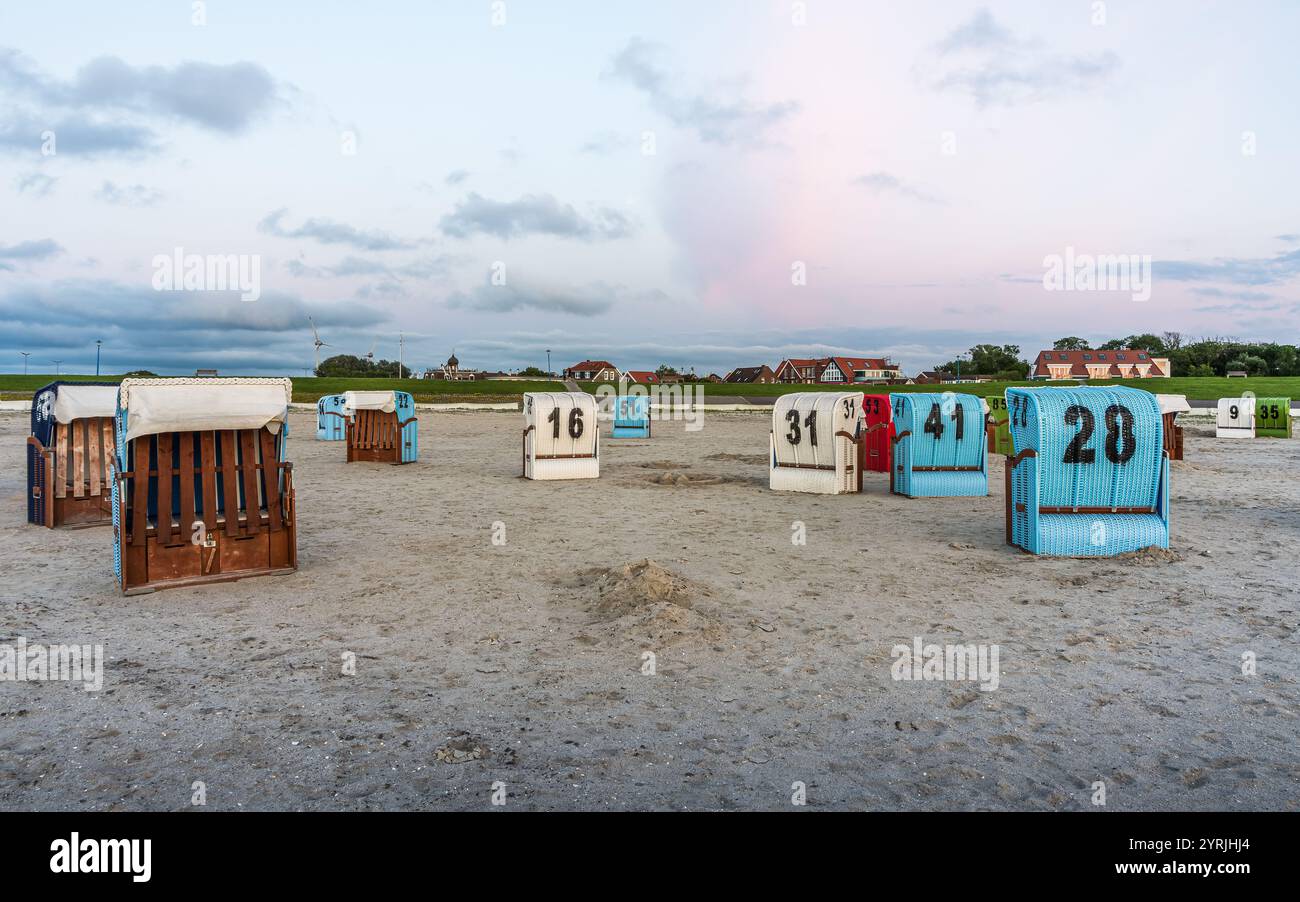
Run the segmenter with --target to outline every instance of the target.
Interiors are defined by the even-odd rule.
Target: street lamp
[[[96,377],[100,376],[100,351],[102,344],[102,340],[96,339]]]
[[[547,360],[547,375],[549,378],[552,374],[551,367],[551,350],[546,348]]]
[[[51,360],[50,362],[56,365],[56,376],[61,374],[61,360]]]

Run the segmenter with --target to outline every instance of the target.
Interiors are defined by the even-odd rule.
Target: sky
[[[0,4],[0,372],[55,372],[94,372],[96,339],[103,342],[103,371],[307,374],[313,366],[312,317],[330,353],[398,357],[416,369],[441,364],[454,349],[462,367],[497,370],[604,358],[625,369],[694,368],[699,374],[817,354],[889,356],[910,373],[950,360],[976,343],[1018,344],[1028,359],[1059,337],[1112,338],[1151,332],[1295,343],[1300,310],[1300,67],[1294,60],[1300,5],[1292,0],[1087,0],[876,2],[861,0],[375,0],[45,2]],[[1131,254],[1152,260],[1149,300],[1130,290],[1048,290],[1049,257]],[[210,281],[169,284],[159,260],[179,253],[257,266],[257,299]]]

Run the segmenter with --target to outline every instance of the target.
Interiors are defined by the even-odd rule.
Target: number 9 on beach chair
[[[630,396],[619,396],[614,399],[614,414],[611,438],[651,438],[650,405],[648,395],[632,395]]]
[[[343,395],[329,395],[317,400],[317,426],[316,439],[324,441],[346,441],[346,419],[343,411],[345,399]]]
[[[1035,554],[1078,557],[1109,556],[1154,547],[1169,547],[1169,463],[1164,444],[1161,408],[1153,394],[1133,388],[1080,387],[1076,388],[1008,389],[1007,396],[1017,454],[1006,461],[1006,542]]]
[[[347,462],[363,461],[402,464],[418,460],[418,427],[413,398],[409,393],[398,391],[350,391],[344,393],[343,412],[346,423],[347,447]]]
[[[49,527],[76,527],[106,525],[112,522],[110,473],[114,448],[113,420],[118,390],[116,383],[54,382],[34,394],[31,415],[31,433],[27,441],[28,485],[28,523]]]
[[[945,393],[899,393],[891,395],[895,433],[891,477],[891,491],[911,498],[984,496],[988,494],[985,415],[983,402],[976,395]]]
[[[862,458],[862,470],[870,472],[888,473],[891,469],[893,426],[892,410],[889,395],[864,395],[862,402],[863,409]]]
[[[1239,438],[1252,439],[1256,437],[1255,429],[1256,399],[1251,397],[1241,398],[1222,398],[1218,400],[1216,423],[1216,438]]]
[[[285,459],[288,405],[291,397],[290,379],[127,379],[120,384],[115,427],[117,435],[113,489],[114,565],[119,584],[127,594],[262,575],[287,573],[296,569],[296,531],[291,466]]]
[[[557,480],[599,478],[599,435],[596,398],[584,392],[545,392],[524,394],[524,427],[522,441],[522,476],[536,480]]]
[[[774,405],[770,442],[770,486],[771,490],[826,494],[851,493],[861,491],[860,444],[862,437],[862,395],[858,393],[824,392],[804,392],[781,395]]]

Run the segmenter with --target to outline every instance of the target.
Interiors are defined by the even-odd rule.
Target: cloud
[[[96,198],[104,202],[115,205],[133,207],[146,207],[156,205],[164,198],[164,193],[140,184],[118,186],[114,182],[105,180],[95,194]]]
[[[467,170],[463,169],[457,169],[447,174],[444,180],[445,184],[452,186],[457,186],[465,182],[469,177],[471,173]]]
[[[20,193],[29,193],[37,197],[49,196],[59,178],[49,176],[39,172],[32,172],[27,174],[18,176],[15,180],[15,186]]]
[[[1192,282],[1212,282],[1243,285],[1264,285],[1288,281],[1300,275],[1300,249],[1266,258],[1220,258],[1208,263],[1187,261],[1154,261],[1152,271],[1153,277],[1162,280]]]
[[[905,183],[897,177],[887,172],[879,171],[855,179],[855,184],[861,185],[870,189],[879,194],[891,193],[910,198],[929,204],[944,204],[941,199],[915,188]]]
[[[15,49],[0,49],[0,91],[36,102],[42,106],[82,111],[127,112],[181,121],[226,134],[240,134],[269,109],[276,94],[276,83],[265,68],[250,61],[222,64],[188,61],[172,66],[134,67],[116,56],[102,56],[87,62],[71,80],[61,80],[41,73]]]
[[[917,74],[932,90],[970,95],[978,107],[1036,102],[1068,94],[1084,92],[1106,82],[1120,66],[1120,58],[1112,51],[1087,55],[1054,54],[1039,42],[1019,39],[997,21],[987,9],[980,9],[968,20],[949,33],[917,66]]]
[[[625,150],[633,145],[633,140],[627,135],[616,132],[606,131],[595,135],[579,147],[579,153],[607,156]]]
[[[1288,243],[1293,243],[1300,242],[1300,234],[1284,234],[1276,236],[1276,240],[1282,241]]]
[[[352,256],[345,257],[337,263],[320,266],[309,266],[298,260],[289,260],[284,265],[291,275],[298,277],[337,278],[380,276],[392,281],[398,281],[402,278],[425,279],[445,273],[453,258],[440,255],[396,265],[392,265],[376,260]]]
[[[491,313],[506,313],[524,310],[530,310],[590,317],[608,312],[625,290],[619,287],[596,283],[578,288],[560,289],[530,286],[526,287],[513,282],[506,285],[483,284],[468,292],[455,292],[447,298],[448,307]]]
[[[581,216],[572,205],[562,204],[550,194],[525,195],[514,201],[499,202],[471,193],[457,205],[453,212],[442,217],[439,224],[445,234],[460,238],[467,238],[476,233],[489,234],[504,239],[539,234],[589,241],[618,239],[626,237],[634,231],[631,221],[618,211],[605,207],[597,209],[592,218]]]
[[[324,244],[341,244],[368,251],[381,251],[411,249],[417,246],[412,242],[398,238],[379,230],[364,231],[343,223],[337,223],[329,219],[309,218],[296,228],[288,229],[281,224],[289,210],[282,208],[267,215],[258,225],[259,231],[283,238],[308,238]]]
[[[52,152],[62,155],[92,157],[107,155],[133,156],[156,152],[159,148],[157,137],[149,128],[123,123],[107,123],[88,118],[60,116],[40,120],[29,113],[16,113],[0,123],[0,150],[34,155],[46,152],[47,136],[52,136]]]
[[[634,37],[613,59],[605,75],[609,78],[626,82],[646,95],[652,108],[679,127],[693,130],[704,142],[727,145],[748,141],[755,146],[763,145],[766,131],[799,111],[799,103],[792,101],[756,105],[740,99],[715,99],[699,94],[679,93],[674,89],[670,75],[658,62],[663,47]]]
[[[14,245],[0,245],[0,260],[9,260],[32,261],[44,260],[64,252],[64,248],[50,238],[22,242]]]

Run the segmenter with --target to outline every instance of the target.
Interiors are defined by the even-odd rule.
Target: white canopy
[[[1179,413],[1190,412],[1191,408],[1187,400],[1185,395],[1157,394],[1156,396],[1162,416],[1171,413]]]
[[[177,431],[231,430],[268,428],[275,434],[286,419],[291,393],[291,382],[288,378],[204,379],[125,379],[121,384],[121,401],[127,417],[126,441],[140,436]]]
[[[351,416],[358,410],[378,410],[389,414],[396,410],[396,397],[394,391],[349,391],[344,393],[344,412],[345,416]]]
[[[57,423],[66,424],[76,419],[107,417],[115,417],[118,386],[64,384],[57,387],[52,413]]]

